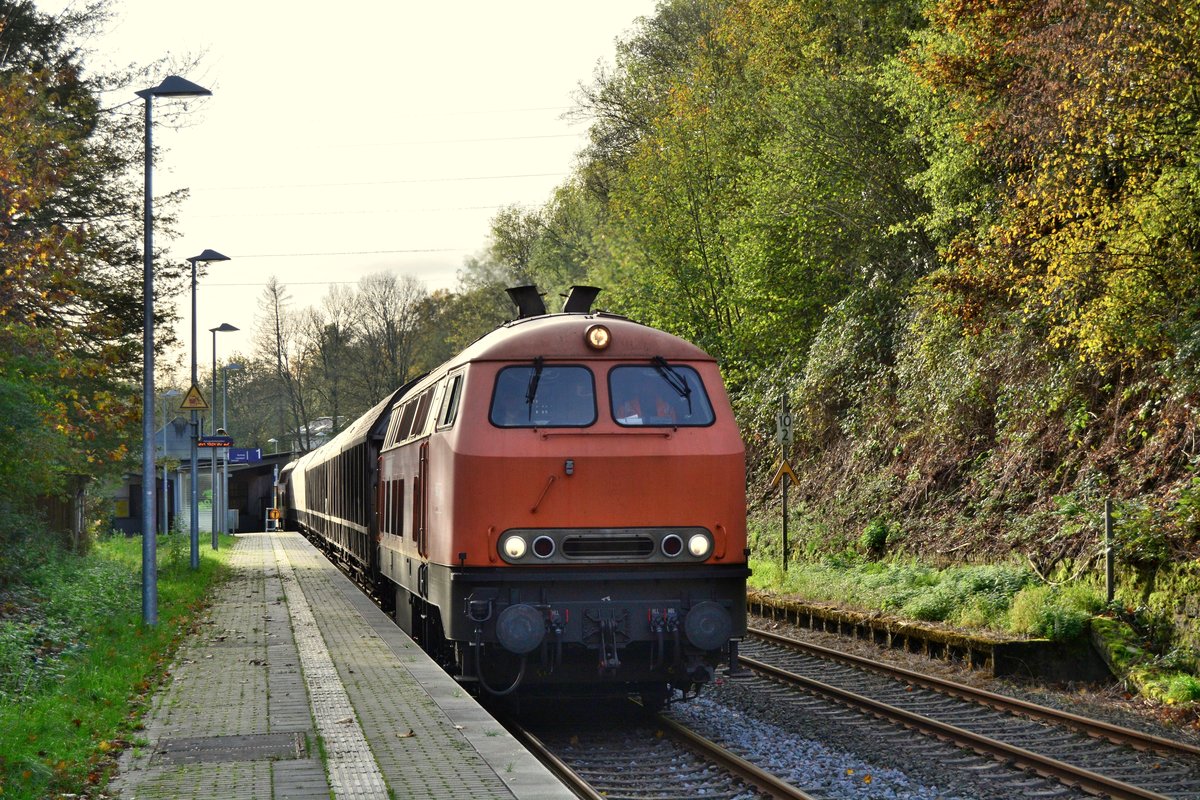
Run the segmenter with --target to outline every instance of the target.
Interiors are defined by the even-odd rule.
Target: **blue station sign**
[[[262,460],[261,448],[230,448],[228,455],[228,462],[232,464],[241,463],[256,463]]]

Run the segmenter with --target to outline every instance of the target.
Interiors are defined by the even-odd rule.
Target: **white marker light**
[[[502,546],[504,554],[510,559],[516,560],[522,558],[525,554],[527,550],[527,545],[524,539],[519,536],[514,535],[505,539]]]

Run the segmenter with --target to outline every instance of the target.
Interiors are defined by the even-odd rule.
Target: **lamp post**
[[[217,551],[219,533],[217,517],[219,506],[217,494],[217,463],[219,448],[212,448],[212,549]],[[215,406],[217,376],[216,367],[216,333],[239,331],[240,329],[228,323],[223,323],[215,328],[209,329],[213,336],[212,375],[212,389],[213,405]],[[215,407],[211,416],[215,422]]]
[[[192,569],[199,569],[199,525],[198,460],[199,414],[195,408],[191,412],[191,441],[190,454],[191,476],[190,507],[190,565]],[[191,337],[191,381],[193,387],[197,386],[198,378],[197,351],[197,262],[229,261],[227,256],[210,249],[205,249],[201,254],[187,259],[191,266],[191,288],[192,314]],[[210,400],[215,404],[215,396]]]
[[[278,440],[274,438],[268,438],[267,443],[272,446],[271,450],[271,454],[275,454],[277,451]]]
[[[244,365],[237,363],[229,363],[222,368],[223,385],[222,390],[222,427],[228,432],[227,413],[227,403],[228,371],[242,370]],[[228,464],[229,460],[227,449],[223,463],[222,478],[222,500],[221,513],[222,531],[227,523],[228,501],[228,489],[229,483],[228,474],[229,468]]]
[[[162,472],[163,476],[161,520],[162,524],[162,531],[165,533],[169,531],[168,498],[168,479],[166,462],[167,454],[167,436],[166,432],[168,408],[168,400],[181,395],[177,389],[170,389],[161,395],[163,402],[163,434],[162,438],[163,448],[163,460]]]
[[[142,607],[143,623],[156,626],[158,620],[156,546],[154,511],[155,456],[153,447],[154,387],[153,234],[152,176],[152,106],[155,97],[190,97],[211,95],[211,91],[178,76],[169,76],[157,86],[136,92],[144,101],[144,198],[143,215],[144,237],[143,286],[144,295],[143,380],[143,424],[142,581]]]

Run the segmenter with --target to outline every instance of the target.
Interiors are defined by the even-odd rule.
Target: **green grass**
[[[777,562],[751,559],[751,586],[796,595],[810,602],[826,602],[866,611],[883,611],[911,619],[946,623],[960,627],[1067,640],[1082,633],[1090,616],[1103,608],[1099,591],[1085,583],[1061,588],[1045,585],[1028,569],[1014,565],[960,566],[938,569],[912,560],[868,561],[849,552],[809,563],[792,563],[785,574]]]
[[[118,537],[96,543],[85,557],[75,556],[25,543],[19,565],[6,564],[0,583],[0,798],[43,798],[94,792],[105,783],[119,751],[139,740],[137,731],[154,687],[162,680],[176,647],[204,607],[208,588],[225,577],[233,538],[222,537],[221,551],[202,546],[200,569],[194,572],[188,568],[186,537],[176,535],[158,539],[158,625],[149,628],[141,623],[141,539]]]

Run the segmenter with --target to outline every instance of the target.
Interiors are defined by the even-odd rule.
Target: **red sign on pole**
[[[197,443],[199,447],[212,447],[216,448],[233,446],[233,438],[230,436],[211,436],[209,437],[201,437]]]

